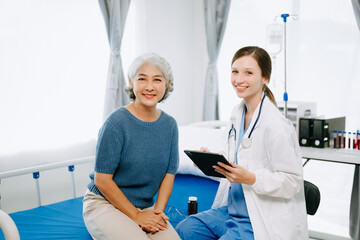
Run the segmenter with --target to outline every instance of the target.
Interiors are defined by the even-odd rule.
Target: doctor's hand
[[[210,152],[210,150],[209,149],[205,147],[201,147],[200,150],[202,152]]]
[[[219,162],[218,163],[219,166],[214,165],[213,167],[215,171],[223,175],[227,178],[229,182],[234,183],[243,183],[248,185],[252,185],[254,184],[256,179],[255,174],[254,174],[243,167],[240,166],[230,162],[231,166],[229,166],[223,163]]]
[[[134,220],[144,231],[154,233],[158,232],[160,230],[164,230],[167,228],[167,224],[165,218],[167,218],[167,216],[166,215],[162,213],[162,215],[159,211],[151,210],[146,210],[148,211],[138,212]]]

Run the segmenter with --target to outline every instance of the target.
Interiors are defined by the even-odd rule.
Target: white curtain
[[[359,29],[360,31],[360,0],[352,0],[353,9],[355,14],[356,21]]]
[[[130,0],[99,0],[99,4],[101,9],[102,14],[104,18],[106,28],[111,52],[110,57],[107,79],[105,96],[104,111],[103,115],[105,120],[109,114],[119,107],[124,105],[128,103],[129,99],[124,90],[126,85],[126,81],[124,76],[121,57],[120,52],[122,39],[126,21],[126,19],[130,3]]]
[[[349,233],[353,240],[354,239],[360,239],[360,218],[359,220],[360,212],[359,204],[360,197],[359,184],[360,182],[359,165],[356,165],[355,168],[354,175],[352,192],[351,196],[350,213],[350,226]]]
[[[205,25],[207,41],[207,48],[209,61],[206,75],[205,84],[204,104],[203,111],[203,120],[219,120],[218,93],[218,84],[217,61],[226,25],[229,10],[231,1],[229,0],[204,0],[204,7]]]

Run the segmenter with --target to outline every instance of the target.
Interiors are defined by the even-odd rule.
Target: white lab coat
[[[307,217],[303,185],[302,158],[295,130],[291,122],[283,116],[274,104],[266,97],[264,101],[260,117],[255,127],[251,137],[252,141],[252,146],[246,150],[240,143],[239,150],[237,154],[239,164],[256,175],[256,181],[252,186],[243,184],[243,189],[249,215],[253,229],[255,239],[260,240],[303,240],[308,239]],[[233,123],[238,134],[244,106],[244,101],[234,108],[231,117],[226,133],[228,133]],[[221,183],[212,208],[226,204],[228,188],[228,182],[225,178]],[[250,125],[243,138],[247,138],[254,124],[259,111],[260,103],[254,114]],[[230,144],[226,149],[231,149]]]

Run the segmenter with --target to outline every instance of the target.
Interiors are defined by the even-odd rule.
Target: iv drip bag
[[[267,27],[267,50],[270,55],[274,58],[281,52],[283,45],[283,37],[284,33],[283,26],[282,24],[275,23],[273,24],[269,24]]]

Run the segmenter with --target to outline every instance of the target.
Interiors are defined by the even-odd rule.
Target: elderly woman
[[[174,179],[178,165],[178,129],[176,121],[169,115],[157,108],[157,104],[168,97],[169,92],[173,91],[173,78],[170,65],[165,59],[155,54],[145,54],[135,59],[129,69],[129,87],[127,91],[132,101],[129,105],[119,108],[112,113],[103,125],[99,134],[96,152],[95,169],[90,175],[91,181],[88,185],[88,189],[83,199],[83,217],[87,228],[93,239],[135,239],[139,240],[146,239],[180,239],[174,229],[168,221],[170,219],[163,213],[171,193]],[[158,193],[155,203],[154,196]]]

